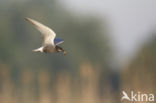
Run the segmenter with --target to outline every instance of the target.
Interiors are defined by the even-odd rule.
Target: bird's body
[[[34,20],[29,18],[26,18],[24,19],[34,25],[34,27],[40,31],[42,35],[42,47],[41,47],[32,51],[37,52],[41,52],[50,53],[63,52],[64,52],[65,55],[67,53],[59,46],[58,45],[64,42],[62,39],[59,39],[55,38],[56,36],[55,32],[53,30],[46,26]]]
[[[43,52],[48,53],[53,53],[57,52],[54,46],[50,45],[48,45],[43,48]]]

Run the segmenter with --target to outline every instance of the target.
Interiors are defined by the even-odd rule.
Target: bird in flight
[[[37,52],[52,53],[63,52],[64,56],[66,53],[66,51],[64,50],[59,46],[58,45],[64,42],[63,39],[55,38],[56,36],[55,32],[53,30],[46,26],[42,24],[37,21],[30,18],[24,18],[25,20],[29,22],[33,25],[34,25],[34,27],[40,31],[42,35],[42,46],[39,48],[32,51]]]

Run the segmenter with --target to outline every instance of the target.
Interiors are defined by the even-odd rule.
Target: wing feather
[[[59,38],[55,38],[54,40],[54,44],[57,45],[58,45],[64,42],[64,40]]]
[[[25,20],[29,22],[33,25],[34,25],[36,29],[38,29],[41,33],[43,37],[42,45],[43,43],[43,45],[47,45],[51,44],[54,45],[54,39],[56,36],[55,32],[53,30],[46,26],[42,24],[37,21],[34,20],[30,18],[25,18]]]

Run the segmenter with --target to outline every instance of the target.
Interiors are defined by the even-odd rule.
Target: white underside
[[[35,52],[43,52],[52,53],[56,52],[55,47],[51,45],[47,46],[43,46],[37,49],[33,50]]]

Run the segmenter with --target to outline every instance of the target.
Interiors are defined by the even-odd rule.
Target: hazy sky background
[[[111,35],[110,35],[114,49],[116,52],[116,58],[121,61],[129,60],[129,56],[130,57],[136,53],[144,42],[148,40],[152,35],[152,33],[151,32],[155,30],[156,24],[156,0],[59,0],[60,3],[65,6],[71,12],[73,12],[78,15],[80,14],[97,16],[102,20],[107,20],[110,28],[110,31]]]
[[[139,50],[143,44],[144,43],[150,38],[152,37],[152,33],[156,28],[156,0],[56,0],[61,4],[62,8],[65,8],[76,16],[87,15],[85,16],[91,15],[95,16],[100,19],[98,20],[105,21],[106,19],[110,30],[110,35],[112,46],[116,54],[117,61],[123,61],[127,60],[138,52],[136,51]],[[9,3],[18,2],[28,2],[32,0],[8,0]],[[4,3],[5,4],[5,0],[2,0]]]

